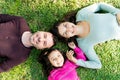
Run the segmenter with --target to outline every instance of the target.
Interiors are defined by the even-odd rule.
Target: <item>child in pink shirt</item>
[[[68,43],[68,46],[74,50],[74,51],[71,50],[66,52],[66,54],[67,60],[64,56],[65,53],[62,53],[60,50],[56,49],[50,49],[45,52],[41,53],[41,55],[39,59],[40,61],[40,63],[42,63],[44,71],[45,71],[48,77],[48,80],[80,80],[77,74],[76,68],[79,66],[76,65],[77,59],[86,60],[86,58],[82,50],[76,46],[73,42],[69,42],[71,43]],[[75,58],[73,55],[75,51],[75,56],[76,54]]]

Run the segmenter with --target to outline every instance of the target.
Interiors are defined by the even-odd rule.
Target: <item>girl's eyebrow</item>
[[[55,57],[50,57],[50,59],[53,59]]]
[[[64,31],[63,35],[67,35],[66,31],[65,33]]]

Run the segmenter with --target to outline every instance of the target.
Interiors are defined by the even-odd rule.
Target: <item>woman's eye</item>
[[[67,24],[65,24],[66,29],[67,28]]]
[[[44,44],[45,47],[47,44],[45,40],[43,44]]]

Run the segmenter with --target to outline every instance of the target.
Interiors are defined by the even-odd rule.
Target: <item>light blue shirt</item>
[[[102,65],[101,64],[100,60],[97,55],[94,49],[94,46],[99,43],[110,40],[115,39],[120,39],[120,27],[116,19],[116,15],[120,10],[110,5],[103,3],[98,3],[91,5],[82,9],[79,11],[78,12],[76,16],[76,22],[81,21],[85,21],[89,22],[90,26],[90,32],[86,37],[82,38],[77,38],[78,45],[85,53],[88,59],[88,61],[84,61],[79,59],[77,62],[77,65],[79,65],[83,67],[95,69],[97,69],[101,68]],[[94,13],[101,10],[103,10],[109,12],[107,13]]]

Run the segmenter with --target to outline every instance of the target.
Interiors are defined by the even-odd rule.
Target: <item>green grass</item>
[[[43,30],[47,31],[51,28],[53,24],[56,20],[61,19],[64,14],[69,11],[84,7],[93,3],[102,1],[113,5],[116,7],[120,8],[120,1],[118,0],[0,0],[0,13],[22,16],[26,19],[33,33],[34,32],[39,30]],[[120,80],[120,41],[117,41],[113,40],[111,41],[96,45],[95,48],[96,51],[103,65],[102,68],[103,69],[97,70],[82,68],[77,69],[79,77],[80,75],[81,80]],[[0,74],[0,80],[47,80],[46,76],[45,78],[44,76],[41,69],[41,65],[37,62],[37,58],[40,52],[39,50],[33,49],[27,61],[13,68],[8,72],[5,72]],[[59,47],[61,49],[65,51],[67,50],[66,45],[62,44],[64,43],[59,42],[55,47]],[[62,48],[65,47],[64,49]]]

